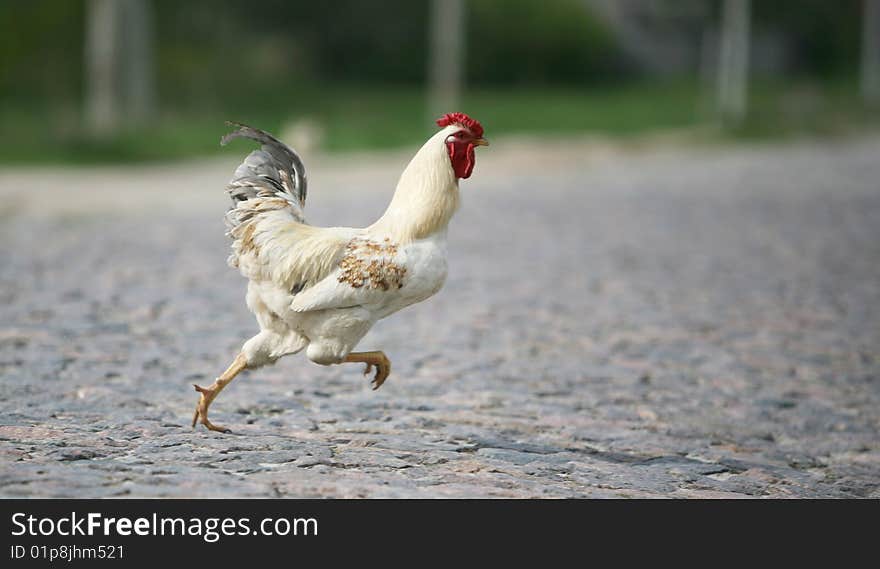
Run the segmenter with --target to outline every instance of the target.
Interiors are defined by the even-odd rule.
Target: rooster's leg
[[[373,381],[372,379],[373,390],[378,389],[384,383],[390,372],[391,366],[391,362],[382,351],[372,351],[368,352],[360,352],[350,353],[344,361],[348,363],[366,363],[364,375],[368,375],[375,365],[376,371]]]
[[[192,423],[193,428],[200,419],[202,424],[210,430],[221,432],[230,432],[229,429],[213,424],[208,420],[208,409],[211,403],[223,389],[229,383],[243,370],[247,367],[247,361],[244,354],[239,354],[225,372],[219,377],[215,381],[211,386],[205,388],[194,384],[195,390],[200,393],[200,399],[196,407]]]

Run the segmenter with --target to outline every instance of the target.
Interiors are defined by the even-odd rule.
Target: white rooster
[[[246,342],[228,369],[209,387],[194,386],[201,395],[192,420],[214,431],[229,431],[208,421],[208,409],[213,400],[242,370],[258,368],[305,349],[308,359],[322,365],[356,362],[366,364],[365,375],[375,369],[372,387],[378,389],[390,374],[390,362],[382,351],[352,352],[375,322],[405,307],[429,298],[442,287],[447,273],[446,228],[459,203],[459,179],[470,177],[475,163],[474,147],[488,145],[479,122],[462,113],[449,113],[436,122],[442,128],[425,143],[402,173],[391,203],[381,218],[367,228],[317,227],[306,225],[303,214],[307,185],[305,169],[298,154],[266,132],[244,125],[222,138],[221,145],[238,136],[261,142],[261,149],[253,151],[235,171],[227,189],[234,203],[225,217],[233,243],[229,263],[249,279],[246,302],[259,323],[260,332]]]

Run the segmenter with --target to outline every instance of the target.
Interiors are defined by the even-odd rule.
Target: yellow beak
[[[483,138],[478,138],[473,140],[474,147],[475,146],[489,146],[489,141]]]

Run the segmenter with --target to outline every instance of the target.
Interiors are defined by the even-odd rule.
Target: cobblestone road
[[[491,147],[464,188],[464,206],[451,227],[450,278],[440,295],[378,324],[360,347],[386,350],[395,366],[383,389],[371,392],[357,365],[319,367],[299,355],[242,376],[213,404],[212,419],[235,428],[231,436],[189,429],[196,383],[210,383],[256,328],[242,301],[246,282],[224,264],[228,245],[223,233],[224,183],[234,165],[226,159],[189,165],[141,168],[0,170],[0,495],[8,497],[208,496],[221,497],[880,497],[880,138],[760,147],[598,153],[560,146],[543,160],[510,144]],[[317,163],[307,213],[315,224],[366,224],[382,211],[403,157]]]

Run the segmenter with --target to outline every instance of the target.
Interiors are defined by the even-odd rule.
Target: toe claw
[[[389,374],[390,370],[388,365],[376,365],[376,374],[371,382],[372,386],[372,390],[377,390],[383,385]]]
[[[213,424],[209,421],[204,421],[203,424],[211,431],[227,434],[232,433],[231,429],[218,425]]]
[[[220,426],[212,424],[208,419],[208,407],[213,399],[216,395],[216,388],[213,386],[209,388],[205,388],[195,384],[193,384],[196,391],[200,393],[200,399],[196,406],[193,417],[192,426],[194,429],[200,421],[208,430],[225,433],[231,433],[230,429]]]

